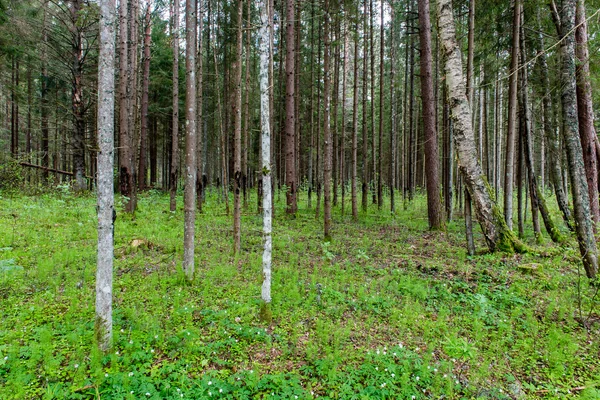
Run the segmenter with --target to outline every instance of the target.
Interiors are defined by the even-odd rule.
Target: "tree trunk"
[[[330,19],[329,0],[324,0],[325,13],[324,30],[324,84],[323,97],[324,105],[323,109],[324,143],[324,156],[323,160],[324,164],[324,241],[331,241],[331,229],[332,221],[331,210],[332,206],[331,201],[332,161],[332,137],[330,127],[330,35],[329,31],[330,27]]]
[[[534,160],[534,143],[532,131],[532,120],[528,96],[528,83],[527,68],[521,68],[521,95],[523,127],[523,143],[525,162],[527,168],[530,194],[532,207],[532,216],[534,227],[534,231],[540,240],[539,234],[540,232],[539,221],[537,221],[537,210],[539,210],[542,216],[546,230],[553,241],[559,244],[564,240],[560,234],[551,217],[543,195],[543,191],[538,183]],[[521,28],[520,50],[521,56],[521,62],[523,66],[527,64],[526,56],[525,39],[523,28]]]
[[[173,55],[172,90],[172,121],[171,164],[169,181],[170,197],[170,212],[176,212],[176,204],[177,184],[179,172],[179,12],[180,4],[179,0],[174,0],[172,11],[172,25]]]
[[[357,189],[357,174],[358,152],[358,73],[359,49],[358,20],[355,23],[353,73],[353,105],[352,128],[352,164],[351,191],[352,213],[352,217],[355,222],[358,220]]]
[[[241,249],[241,188],[242,184],[241,155],[241,151],[242,139],[241,141],[242,119],[241,111],[242,105],[242,92],[241,88],[242,78],[242,68],[243,28],[242,24],[243,8],[243,0],[238,0],[237,15],[237,28],[236,57],[233,66],[234,73],[235,99],[233,106],[234,126],[234,253],[239,253]]]
[[[373,0],[370,0],[369,17],[370,22],[369,25],[370,55],[370,78],[371,82],[370,97],[370,112],[371,122],[370,126],[371,130],[371,162],[372,166],[371,169],[372,173],[371,176],[372,202],[374,204],[378,204],[377,193],[377,177],[378,173],[377,168],[376,137],[375,120],[375,56],[374,33],[374,9]]]
[[[390,99],[391,107],[390,118],[391,122],[390,143],[390,183],[389,187],[390,191],[390,211],[393,216],[395,213],[395,192],[397,176],[396,172],[397,164],[397,112],[398,114],[397,96],[395,83],[395,79],[396,45],[397,47],[394,25],[394,8],[391,6],[390,27]]]
[[[105,353],[110,349],[112,342],[112,282],[114,250],[114,220],[115,216],[113,186],[114,134],[114,107],[115,25],[116,19],[115,0],[102,0],[100,4],[100,40],[98,78],[98,115],[97,126],[99,137],[98,174],[97,186],[98,208],[98,243],[96,281],[96,300],[95,335],[99,349]]]
[[[48,72],[47,48],[48,44],[47,19],[47,14],[46,9],[48,0],[44,0],[43,5],[42,39],[41,54],[41,98],[40,102],[41,124],[41,163],[43,167],[48,168],[49,166],[49,128],[48,124],[49,120],[49,112],[48,83],[49,79]],[[49,175],[47,169],[43,171],[43,181],[46,185]]]
[[[348,23],[344,20],[343,37],[344,45],[343,49],[342,84],[341,131],[339,147],[338,180],[341,187],[341,215],[345,216],[345,201],[346,183],[347,181],[345,173],[346,165],[346,95],[347,83],[346,79],[348,74],[348,46],[349,42],[348,37]]]
[[[423,119],[425,138],[425,154],[427,185],[427,199],[429,228],[435,230],[444,229],[444,219],[440,200],[439,177],[438,143],[435,116],[435,102],[433,90],[432,67],[431,40],[431,26],[429,12],[429,0],[419,0],[418,5],[420,45],[421,88]]]
[[[142,86],[141,111],[141,123],[140,146],[140,150],[138,174],[138,186],[140,190],[146,189],[147,175],[147,148],[149,125],[149,118],[148,114],[149,102],[149,88],[150,66],[150,59],[151,55],[150,51],[151,41],[151,17],[150,4],[148,4],[145,14],[145,21],[143,59]]]
[[[384,110],[384,47],[385,43],[384,28],[384,1],[381,0],[380,5],[380,55],[379,100],[379,127],[378,150],[378,162],[377,185],[377,199],[378,209],[381,210],[383,203],[383,183],[382,179],[383,171],[383,132]]]
[[[295,0],[287,0],[286,19],[286,54],[285,61],[286,83],[285,112],[286,112],[285,131],[285,173],[287,213],[293,215],[297,213],[296,190],[296,184],[297,180],[296,176],[295,143],[295,78],[295,64],[296,60],[295,47]]]
[[[206,171],[203,167],[203,163],[205,162],[207,155],[203,148],[205,143],[203,135],[204,130],[203,117],[203,24],[204,4],[203,0],[198,0],[197,5],[197,22],[198,34],[197,38],[196,75],[197,80],[196,87],[197,93],[196,97],[197,103],[196,108],[196,123],[197,147],[196,151],[197,155],[196,176],[196,201],[198,212],[202,212],[203,195],[205,187],[204,186],[205,175]]]
[[[462,71],[462,61],[459,47],[456,39],[451,0],[438,0],[438,13],[441,42],[446,57],[445,71],[454,125],[454,142],[458,155],[460,169],[467,188],[475,206],[475,212],[490,251],[498,250],[519,251],[525,251],[524,246],[518,241],[507,227],[500,210],[493,202],[483,177],[483,172],[477,158],[472,126],[470,109],[466,96],[465,80]]]
[[[517,84],[518,74],[517,74],[519,54],[519,32],[521,8],[521,0],[514,0],[513,23],[513,30],[509,87],[508,120],[507,137],[506,141],[505,162],[504,203],[504,215],[508,228],[512,230],[513,199],[515,144],[515,134],[517,126]]]
[[[576,85],[575,78],[576,71],[575,58],[575,39],[572,31],[574,27],[576,6],[575,0],[563,0],[562,8],[559,16],[560,20],[555,20],[560,39],[561,69],[561,98],[563,122],[563,133],[567,155],[575,217],[575,226],[581,254],[583,259],[583,264],[588,278],[593,279],[596,275],[598,268],[597,249],[592,226],[589,204],[589,196],[580,140],[577,113]]]
[[[368,56],[367,58],[368,50],[367,32],[368,26],[368,21],[367,23],[368,13],[367,9],[368,5],[367,0],[364,1],[363,39],[364,37],[363,48],[363,97],[362,101],[363,105],[362,136],[362,209],[365,214],[367,212],[368,202],[368,166],[367,162],[368,150],[367,123],[368,113],[367,109],[368,89]]]
[[[576,29],[575,33],[576,47],[575,47],[577,62],[576,67],[576,86],[577,104],[579,127],[579,134],[583,151],[583,158],[588,187],[589,198],[590,202],[590,211],[593,222],[593,228],[596,232],[596,227],[600,220],[600,208],[598,186],[598,168],[596,154],[596,142],[597,138],[594,125],[594,115],[591,84],[590,85],[589,53],[587,45],[587,25],[585,7],[585,0],[577,0],[576,13]]]
[[[79,25],[79,14],[83,4],[81,0],[72,0],[70,9],[72,24],[71,28],[72,42],[72,81],[71,104],[73,116],[74,131],[72,144],[73,150],[73,158],[75,182],[76,190],[85,190],[87,186],[85,180],[85,110],[83,94],[83,65],[84,61],[83,44],[83,37]]]
[[[186,128],[186,168],[184,195],[184,255],[182,267],[186,276],[189,281],[193,280],[194,274],[194,265],[196,196],[196,174],[197,170],[196,149],[197,142],[196,131],[196,109],[197,105],[196,98],[196,67],[195,63],[196,57],[196,0],[186,0],[186,11],[185,15],[186,33],[186,111],[185,116],[186,120],[185,124]]]
[[[271,231],[272,227],[271,182],[270,141],[271,136],[270,121],[269,76],[270,68],[269,66],[272,55],[270,51],[270,26],[272,21],[267,15],[264,0],[258,0],[258,10],[260,10],[259,47],[260,65],[259,69],[261,124],[261,154],[262,158],[261,163],[261,172],[263,183],[263,230],[264,248],[262,260],[263,274],[263,281],[261,293],[263,304],[261,316],[266,322],[270,322],[271,316],[270,310],[271,296],[271,269],[272,247]]]
[[[249,107],[251,86],[250,77],[250,56],[251,46],[252,30],[250,29],[252,18],[251,1],[247,1],[247,21],[245,65],[245,97],[243,113],[243,125],[242,162],[241,170],[242,174],[242,181],[243,203],[244,209],[247,209],[248,205],[248,154],[250,150],[250,133],[249,120],[250,122]]]
[[[539,45],[539,51],[540,78],[542,89],[542,103],[543,113],[542,113],[544,133],[550,156],[550,161],[549,165],[552,182],[558,205],[563,217],[564,222],[571,231],[574,230],[571,220],[571,213],[568,202],[568,196],[566,192],[563,188],[562,179],[563,174],[561,166],[562,154],[559,144],[558,132],[552,125],[553,118],[552,113],[553,108],[551,101],[550,83],[545,51],[542,51],[545,47],[541,28],[538,35]],[[540,17],[538,11],[538,25],[541,26]]]

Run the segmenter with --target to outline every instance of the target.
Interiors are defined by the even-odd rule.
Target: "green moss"
[[[271,305],[270,301],[269,303],[262,301],[261,303],[259,317],[261,322],[269,324],[272,322],[272,314]]]

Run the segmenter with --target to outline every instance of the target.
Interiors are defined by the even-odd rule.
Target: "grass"
[[[187,284],[180,269],[183,250],[183,217],[181,200],[176,214],[168,212],[168,196],[155,191],[141,194],[135,219],[119,212],[115,230],[114,309],[114,349],[107,355],[97,353],[93,342],[96,227],[95,200],[91,195],[74,196],[67,188],[61,192],[35,195],[0,193],[0,399],[142,399],[312,399],[533,398],[600,398],[599,316],[594,291],[584,278],[574,239],[560,249],[547,243],[536,254],[516,255],[497,253],[466,257],[462,220],[450,223],[447,232],[428,232],[424,197],[419,197],[404,211],[400,205],[396,216],[372,206],[357,224],[334,209],[333,242],[323,243],[322,224],[307,207],[304,193],[296,220],[284,216],[284,195],[277,196],[274,230],[273,321],[269,326],[259,323],[262,243],[261,218],[255,215],[255,198],[243,215],[242,253],[232,256],[232,223],[215,193],[209,193],[203,212],[197,219],[196,280]],[[535,247],[533,233],[528,230],[525,240]],[[475,237],[481,248],[482,236]]]

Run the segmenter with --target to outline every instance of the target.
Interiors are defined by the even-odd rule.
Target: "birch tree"
[[[466,187],[474,203],[475,212],[488,247],[492,251],[498,250],[513,251],[526,251],[525,247],[508,228],[501,212],[493,201],[483,178],[483,170],[477,158],[477,153],[472,125],[472,115],[466,95],[466,86],[460,49],[457,41],[451,0],[438,0],[438,11],[440,40],[445,59],[445,76],[454,129],[453,134],[454,143],[457,153],[459,165]]]
[[[185,58],[186,78],[186,113],[185,117],[186,135],[186,154],[185,177],[184,200],[184,250],[183,269],[188,280],[192,281],[194,274],[195,223],[196,203],[196,174],[197,170],[196,153],[196,146],[197,142],[196,133],[196,109],[197,105],[196,98],[196,67],[195,63],[196,53],[196,11],[195,0],[186,0],[186,11],[185,15],[186,31],[186,54]]]
[[[270,119],[269,78],[270,60],[272,56],[270,49],[270,26],[272,22],[268,16],[264,0],[258,0],[257,8],[260,12],[259,43],[259,74],[260,96],[261,126],[261,172],[263,183],[262,209],[263,213],[263,232],[264,248],[262,260],[263,278],[261,296],[263,303],[261,309],[261,318],[265,321],[271,321],[271,312],[270,308],[271,298],[271,276],[272,240],[271,236],[272,222],[272,203],[270,154],[271,150]]]
[[[113,219],[114,211],[113,177],[114,143],[114,94],[115,82],[114,78],[115,48],[115,23],[116,19],[115,0],[100,0],[100,41],[98,75],[98,112],[97,123],[99,147],[97,192],[98,202],[98,241],[96,287],[96,314],[95,329],[97,343],[101,351],[107,352],[111,348],[112,332],[112,280],[114,241]]]

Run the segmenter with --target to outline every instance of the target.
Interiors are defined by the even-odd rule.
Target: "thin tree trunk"
[[[383,183],[382,179],[383,171],[383,132],[384,110],[384,47],[385,43],[384,28],[384,1],[381,0],[380,5],[380,58],[379,103],[379,127],[378,150],[378,164],[377,187],[377,199],[378,209],[381,210],[383,203]]]
[[[551,102],[550,83],[546,55],[544,51],[544,42],[541,28],[538,35],[539,45],[539,51],[540,79],[543,91],[542,102],[543,114],[542,112],[544,133],[546,140],[550,157],[550,173],[558,205],[563,217],[564,222],[572,232],[574,229],[571,220],[571,212],[568,203],[568,196],[563,187],[562,180],[563,173],[561,167],[562,153],[560,149],[558,132],[552,125],[553,118],[552,113],[553,108]],[[538,12],[538,25],[541,25],[539,11]]]
[[[397,100],[396,85],[395,81],[396,45],[397,47],[394,25],[394,6],[391,7],[390,26],[390,99],[391,107],[390,120],[391,124],[390,141],[390,196],[390,211],[394,216],[395,212],[395,192],[397,176],[396,172],[397,166],[397,107],[398,109]]]
[[[172,10],[172,17],[173,23],[172,27],[173,45],[173,65],[172,82],[173,80],[172,93],[173,98],[172,105],[172,131],[171,154],[171,163],[169,184],[170,192],[170,212],[176,211],[176,204],[177,184],[179,172],[179,6],[179,0],[174,0],[174,4]]]
[[[259,79],[260,83],[261,125],[262,146],[261,151],[262,158],[261,163],[262,164],[261,173],[263,181],[263,230],[264,248],[262,260],[263,274],[263,281],[261,295],[263,303],[261,315],[263,320],[270,323],[271,317],[270,307],[271,299],[271,268],[272,246],[271,232],[272,226],[271,183],[270,140],[271,136],[270,121],[269,76],[270,69],[269,64],[272,57],[270,42],[270,26],[273,20],[267,16],[266,8],[263,4],[264,0],[257,0],[261,21],[259,32],[259,52],[260,58]]]
[[[348,53],[349,55],[348,46],[349,42],[348,37],[348,23],[344,21],[344,51],[343,55],[344,59],[343,63],[342,92],[342,107],[340,147],[339,154],[339,165],[338,169],[339,175],[338,179],[341,186],[341,211],[342,217],[345,213],[345,192],[347,179],[344,173],[346,166],[346,85],[346,80],[348,73]]]
[[[248,208],[248,154],[250,150],[250,129],[249,122],[250,120],[249,109],[251,85],[250,78],[250,58],[251,46],[252,30],[250,29],[252,18],[251,1],[247,1],[247,28],[246,36],[245,79],[245,97],[243,113],[243,125],[242,162],[242,181],[243,203],[244,210]]]
[[[563,240],[551,217],[544,198],[543,191],[538,183],[534,160],[534,143],[532,131],[532,120],[528,96],[528,83],[527,68],[521,68],[521,95],[523,127],[523,143],[525,162],[528,172],[529,187],[532,207],[532,219],[534,227],[534,231],[539,241],[541,240],[541,235],[537,212],[539,210],[542,216],[546,230],[553,241],[560,244]],[[520,49],[522,66],[527,64],[524,31],[521,27]],[[543,148],[541,153],[543,155]]]
[[[553,13],[560,39],[561,69],[561,96],[563,123],[563,133],[567,155],[575,215],[575,226],[586,275],[591,279],[595,278],[598,268],[598,260],[597,249],[593,231],[589,206],[589,196],[580,140],[577,113],[576,85],[575,78],[576,71],[575,58],[575,39],[572,31],[574,27],[576,6],[575,0],[563,0],[562,8],[559,16],[560,20],[556,19],[557,14]]]
[[[367,58],[368,50],[367,32],[368,26],[368,21],[367,23],[368,13],[367,9],[368,5],[367,0],[364,0],[364,6],[363,35],[364,39],[363,46],[364,51],[363,52],[363,99],[362,140],[362,209],[365,214],[367,212],[368,204],[368,166],[367,162],[368,150],[367,123],[368,113],[367,109],[368,89],[368,56]]]
[[[324,65],[323,69],[324,77],[324,84],[323,97],[324,105],[323,109],[324,143],[324,239],[326,241],[331,241],[331,229],[332,221],[331,210],[332,206],[331,201],[332,161],[332,137],[330,127],[330,39],[329,35],[330,23],[330,17],[329,0],[324,0],[325,13],[324,16]]]
[[[372,199],[372,204],[378,204],[377,195],[377,187],[376,189],[378,171],[377,170],[376,138],[375,117],[375,56],[374,33],[374,11],[373,0],[370,0],[369,17],[370,21],[369,25],[370,55],[370,70],[371,88],[370,92],[371,94],[370,99],[371,135],[371,153],[372,173],[371,177]]]
[[[579,127],[579,134],[582,145],[584,163],[587,181],[590,204],[590,211],[593,222],[593,228],[596,232],[596,227],[600,221],[600,208],[598,186],[598,168],[596,156],[596,142],[597,138],[594,125],[594,115],[591,84],[590,85],[589,53],[587,43],[587,25],[585,7],[585,0],[577,0],[576,13],[576,29],[575,33],[576,47],[575,46],[577,60],[576,69],[576,83],[577,104]]]
[[[83,44],[83,38],[81,30],[79,26],[79,14],[83,5],[81,0],[72,0],[70,9],[71,13],[72,26],[70,27],[72,38],[72,81],[71,102],[73,117],[74,131],[72,144],[73,152],[73,159],[75,179],[75,185],[77,190],[85,190],[87,186],[85,180],[85,110],[83,94],[83,65],[84,61]],[[18,73],[18,62],[17,64],[17,75]],[[17,76],[17,86],[18,84],[18,74]]]
[[[49,79],[48,72],[47,48],[48,44],[47,19],[47,14],[46,10],[47,6],[47,0],[43,0],[42,42],[41,51],[41,98],[40,102],[41,124],[41,150],[42,154],[41,165],[47,169],[49,166],[49,150],[49,128],[48,124],[49,120],[49,112],[48,83]],[[47,170],[44,170],[43,175],[43,181],[45,185],[48,181],[49,174]],[[109,8],[105,11],[110,12],[110,5],[113,3],[107,3]]]
[[[286,83],[285,110],[286,115],[285,130],[285,173],[287,213],[293,215],[297,213],[296,190],[296,168],[295,151],[296,147],[295,140],[295,126],[296,122],[295,117],[295,65],[296,61],[295,36],[295,0],[287,0],[286,19],[286,56],[285,61]]]
[[[186,51],[185,55],[186,81],[186,110],[185,114],[186,138],[186,145],[184,203],[184,255],[182,267],[186,276],[189,281],[193,280],[194,276],[195,223],[196,211],[196,174],[197,170],[196,149],[197,142],[196,131],[196,109],[197,105],[196,96],[196,67],[195,63],[196,57],[196,0],[186,0],[185,22],[186,26]]]
[[[151,41],[151,19],[150,2],[146,8],[145,19],[144,42],[144,48],[142,82],[141,117],[140,152],[138,174],[138,186],[140,190],[144,190],[146,186],[147,176],[147,148],[149,124],[148,107],[149,109],[149,87],[150,65],[150,59],[151,55],[150,51]]]
[[[203,107],[203,30],[204,0],[198,0],[197,5],[197,29],[198,27],[196,64],[197,70],[196,76],[197,80],[197,93],[196,97],[197,103],[196,115],[197,155],[196,178],[196,201],[198,212],[202,212],[202,206],[204,198],[205,182],[204,184],[206,170],[203,168],[207,155],[204,150],[205,138],[204,140]]]
[[[236,57],[233,66],[234,72],[235,98],[233,110],[234,120],[234,253],[239,253],[241,249],[241,195],[242,179],[241,160],[242,156],[241,151],[242,140],[241,136],[242,124],[242,117],[241,113],[242,103],[242,93],[241,86],[242,82],[243,32],[242,18],[243,14],[243,0],[238,0],[237,17],[237,28]]]
[[[98,176],[97,186],[98,208],[98,235],[97,256],[95,318],[95,335],[99,349],[104,352],[110,350],[112,342],[112,283],[114,248],[114,220],[115,216],[113,186],[114,134],[114,107],[115,25],[116,19],[115,0],[101,0],[100,5],[100,40],[98,78],[98,116],[97,127],[99,135]]]
[[[514,0],[512,44],[509,85],[508,120],[508,124],[506,140],[505,161],[504,204],[504,215],[508,228],[512,230],[513,199],[515,144],[515,134],[517,127],[517,83],[518,75],[517,71],[519,56],[519,32],[521,8],[521,0]]]
[[[423,120],[425,136],[425,157],[427,181],[427,199],[429,227],[434,230],[444,229],[444,221],[440,198],[439,185],[439,164],[437,132],[435,118],[435,102],[433,90],[432,67],[431,40],[431,26],[429,12],[429,0],[419,0],[418,4],[419,26],[420,44],[421,90],[423,113]]]
[[[355,222],[358,220],[357,189],[357,175],[358,153],[358,73],[359,49],[358,20],[355,24],[353,70],[353,105],[352,128],[352,166],[351,191],[352,213],[352,217]]]

